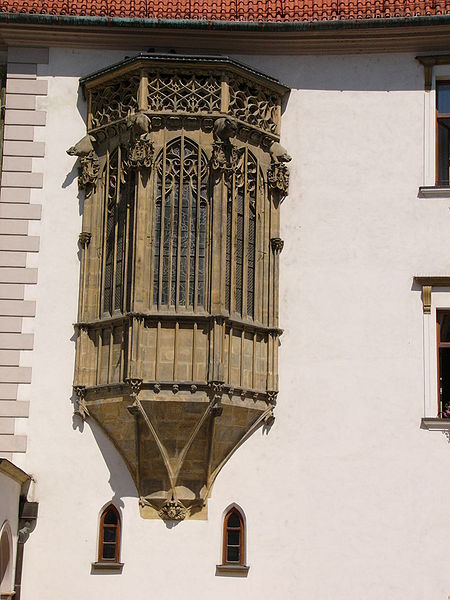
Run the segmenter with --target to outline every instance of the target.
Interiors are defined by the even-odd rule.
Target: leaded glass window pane
[[[157,190],[154,232],[155,246],[154,251],[153,300],[156,305],[159,299],[162,306],[194,308],[195,294],[197,289],[197,304],[203,307],[205,299],[205,276],[208,204],[207,199],[207,160],[196,144],[187,138],[180,136],[167,145],[165,153],[161,152],[156,164],[157,176]],[[159,273],[161,262],[160,249],[162,246],[162,278]],[[164,188],[164,199],[159,197]],[[160,214],[164,205],[164,217]]]
[[[102,307],[103,313],[111,314],[115,311],[122,311],[129,310],[132,281],[134,226],[135,175],[133,171],[127,174],[122,163],[120,148],[108,157],[105,175],[105,224],[103,274],[103,288]]]

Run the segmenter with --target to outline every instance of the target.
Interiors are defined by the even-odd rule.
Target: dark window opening
[[[450,82],[438,82],[436,86],[437,130],[437,185],[442,186],[449,186],[450,158]]]
[[[244,537],[245,535],[243,517],[236,508],[232,508],[227,514],[224,520],[223,543],[223,564],[233,564],[244,565]]]
[[[134,227],[135,174],[132,170],[126,179],[121,164],[121,154],[120,148],[108,158],[107,168],[105,203],[104,261],[103,284],[103,312],[111,315],[115,312],[122,312],[129,311],[131,307],[131,292],[133,261]]]

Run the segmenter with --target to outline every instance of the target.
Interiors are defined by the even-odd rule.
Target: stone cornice
[[[137,50],[148,47],[150,30],[153,47],[212,49],[216,52],[244,52],[250,54],[280,54],[284,55],[326,53],[336,54],[369,52],[447,52],[448,48],[450,15],[425,17],[378,19],[353,21],[284,23],[256,23],[238,22],[230,24],[217,22],[175,21],[169,23],[153,19],[119,19],[103,17],[81,17],[54,15],[0,13],[0,46],[4,49],[10,45],[43,46]]]

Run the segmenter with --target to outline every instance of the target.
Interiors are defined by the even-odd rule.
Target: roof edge
[[[139,53],[134,56],[130,57],[106,67],[84,77],[80,78],[80,85],[84,87],[87,83],[104,75],[135,63],[176,63],[181,65],[185,63],[189,64],[194,63],[207,66],[220,65],[246,73],[257,79],[262,80],[272,88],[275,88],[280,94],[286,94],[291,89],[275,78],[225,55],[173,54],[154,53],[154,54]]]
[[[126,28],[171,29],[188,29],[251,32],[291,32],[341,30],[356,30],[378,28],[441,25],[450,25],[450,14],[423,16],[378,18],[345,20],[301,21],[240,21],[173,19],[163,19],[128,17],[111,17],[68,15],[55,15],[36,13],[22,13],[0,12],[0,22],[40,25],[59,25],[100,26]]]

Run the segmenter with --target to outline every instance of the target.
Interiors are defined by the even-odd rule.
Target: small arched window
[[[11,530],[7,521],[0,530],[0,592],[1,598],[12,596],[12,539]]]
[[[245,545],[245,529],[243,516],[237,508],[234,507],[229,510],[224,519],[223,538],[223,548],[222,563],[227,564],[244,565],[245,555],[244,551]]]
[[[104,510],[101,516],[100,523],[99,539],[98,560],[99,563],[105,563],[109,562],[114,563],[119,563],[120,553],[121,525],[120,516],[118,511],[114,505],[108,505]]]

